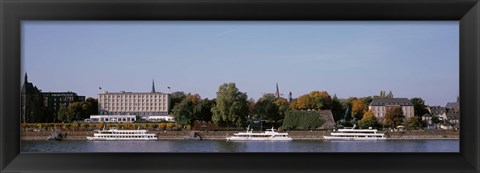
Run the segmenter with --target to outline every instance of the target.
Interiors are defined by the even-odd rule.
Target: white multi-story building
[[[170,103],[170,95],[166,93],[155,92],[155,88],[153,83],[151,92],[127,92],[123,91],[119,92],[105,92],[98,95],[98,106],[100,115],[134,115],[143,117],[148,116],[161,116],[168,115]]]
[[[413,117],[414,115],[414,106],[410,101],[409,99],[405,98],[376,98],[370,103],[369,107],[369,111],[370,110],[373,112],[375,116],[378,120],[383,121],[383,120],[388,109],[395,107],[401,107],[404,114],[406,118]]]

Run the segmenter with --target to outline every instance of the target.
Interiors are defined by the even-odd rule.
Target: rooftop
[[[394,105],[409,106],[413,106],[409,99],[405,98],[374,98],[372,102],[371,101],[370,106],[377,106]]]
[[[448,102],[445,107],[448,108],[459,108],[459,103],[457,102]]]
[[[446,108],[445,107],[437,106],[430,106],[429,109],[431,114],[436,115],[442,114],[446,112]]]
[[[99,95],[114,94],[166,94],[168,93],[156,92],[127,92],[123,91],[117,92],[110,92],[106,91],[102,93],[99,93]]]

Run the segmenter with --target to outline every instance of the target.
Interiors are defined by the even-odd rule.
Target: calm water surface
[[[201,141],[195,140],[164,140],[160,141],[21,141],[22,152],[459,152],[459,140],[397,140],[375,141],[297,141],[281,142],[277,141],[253,142],[235,142],[219,140],[205,140]]]

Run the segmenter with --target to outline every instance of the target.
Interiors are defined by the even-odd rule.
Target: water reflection
[[[459,152],[459,140],[397,140],[375,141],[287,141],[281,142],[265,141],[245,142],[235,141],[235,142],[220,140],[162,140],[160,141],[22,141],[21,146],[22,152]]]

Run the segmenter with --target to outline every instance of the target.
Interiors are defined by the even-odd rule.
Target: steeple
[[[278,99],[280,96],[278,85],[278,83],[276,83],[276,95]]]
[[[152,91],[150,92],[155,93],[156,91],[155,90],[154,79],[152,79]]]
[[[28,79],[27,74],[27,73],[25,73],[24,78],[24,83],[27,83],[28,82],[27,77]]]
[[[290,103],[292,100],[292,92],[289,92],[288,102]]]

